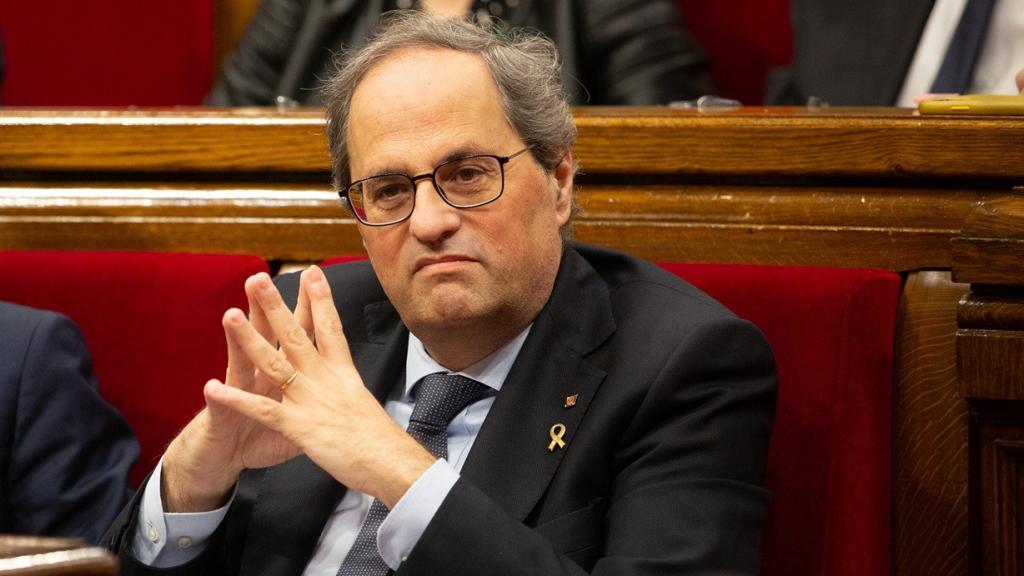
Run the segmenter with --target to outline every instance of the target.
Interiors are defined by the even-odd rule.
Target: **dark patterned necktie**
[[[481,398],[487,389],[483,384],[462,376],[443,373],[435,373],[425,377],[417,387],[415,404],[407,430],[410,435],[422,444],[437,458],[447,458],[447,428],[452,419],[470,404]],[[380,502],[374,498],[365,520],[355,541],[338,572],[338,576],[385,576],[391,571],[379,555],[377,544],[378,529],[388,513],[388,509]]]
[[[981,51],[996,0],[968,0],[963,13],[951,39],[945,55],[931,89],[932,93],[964,93],[969,89],[976,63]]]

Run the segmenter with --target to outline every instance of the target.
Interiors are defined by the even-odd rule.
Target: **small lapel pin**
[[[557,448],[565,448],[565,443],[562,439],[565,433],[566,429],[565,425],[561,423],[557,423],[551,427],[549,433],[551,440],[548,446],[549,451],[553,452]]]
[[[578,397],[578,393],[565,397],[564,408],[570,408],[576,405]]]

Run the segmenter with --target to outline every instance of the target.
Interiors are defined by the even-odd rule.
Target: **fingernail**
[[[260,291],[266,294],[271,293],[274,289],[273,283],[270,278],[270,277],[264,274],[258,280],[258,287]]]

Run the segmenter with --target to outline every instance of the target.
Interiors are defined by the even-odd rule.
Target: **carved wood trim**
[[[952,283],[949,272],[921,272],[910,274],[905,282],[898,315],[894,381],[893,408],[893,568],[897,576],[967,576],[968,569],[968,405],[961,395],[957,380],[954,333],[956,325],[957,302],[967,293],[968,285]]]

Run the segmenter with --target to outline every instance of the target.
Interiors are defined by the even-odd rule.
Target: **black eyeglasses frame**
[[[457,158],[447,161],[439,165],[431,172],[413,176],[400,173],[392,173],[380,174],[358,180],[338,191],[339,196],[360,223],[367,226],[379,227],[397,224],[409,219],[415,210],[415,191],[419,180],[430,179],[433,188],[445,203],[456,209],[470,209],[480,207],[491,203],[497,200],[503,195],[505,180],[505,165],[518,156],[530,150],[532,146],[527,146],[507,156],[501,156],[490,154],[480,154]],[[353,207],[349,198],[349,191],[354,187],[364,182],[387,176],[398,176],[407,178],[411,181],[413,190],[412,203],[408,214],[401,218],[390,222],[378,223],[366,222]],[[478,203],[463,205],[452,202],[437,182],[436,176],[439,171],[450,164],[483,157],[493,158],[498,162],[501,175],[501,186],[498,194],[492,198]]]

